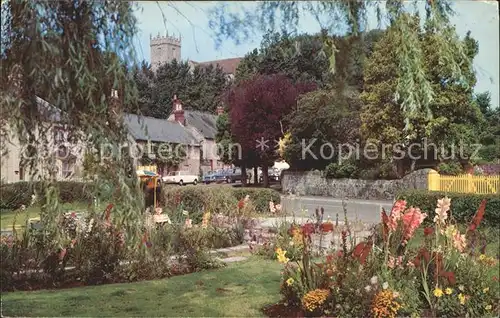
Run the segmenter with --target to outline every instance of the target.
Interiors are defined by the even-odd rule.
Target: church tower
[[[155,37],[150,36],[150,58],[152,70],[155,72],[161,64],[167,63],[172,61],[175,59],[180,62],[181,58],[181,37],[177,38],[174,36],[169,36],[167,32],[167,36],[160,36],[160,33]]]

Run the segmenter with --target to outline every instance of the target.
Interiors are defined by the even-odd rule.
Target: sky
[[[150,50],[149,46],[150,36],[163,35],[167,33],[182,38],[181,56],[184,61],[188,59],[199,62],[236,57],[243,57],[247,52],[259,47],[262,39],[262,33],[256,32],[250,40],[238,45],[229,40],[225,41],[217,49],[215,43],[215,35],[209,26],[209,10],[216,5],[217,1],[184,1],[150,2],[139,2],[139,8],[136,12],[140,31],[135,40],[137,55],[140,60],[150,61]],[[498,7],[498,1],[456,0],[453,5],[456,15],[450,19],[456,27],[457,32],[462,38],[470,29],[472,37],[479,42],[479,52],[474,61],[477,80],[475,90],[478,94],[487,90],[491,93],[493,106],[497,108],[500,104],[499,95],[500,67],[499,62],[500,58],[499,51],[500,45]],[[298,29],[299,33],[317,33],[322,28],[313,16],[302,16]],[[255,2],[235,2],[229,4],[230,10],[238,11],[242,6],[249,8],[256,6]],[[368,17],[368,25],[369,29],[378,27],[374,12],[369,12]]]

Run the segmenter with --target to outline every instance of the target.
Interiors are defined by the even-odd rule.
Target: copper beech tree
[[[312,83],[301,83],[293,84],[286,76],[279,74],[271,75],[258,75],[241,82],[236,86],[230,89],[226,97],[226,102],[230,109],[231,131],[235,142],[241,146],[241,156],[240,164],[243,171],[252,166],[261,166],[263,173],[264,186],[268,187],[268,168],[278,156],[277,150],[279,138],[282,138],[288,127],[286,116],[295,109],[298,97],[302,94],[316,89],[316,85]]]

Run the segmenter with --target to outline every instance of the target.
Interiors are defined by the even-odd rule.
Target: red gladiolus
[[[239,201],[238,204],[238,208],[241,209],[244,207],[244,200],[243,199]]]
[[[427,216],[427,214],[421,212],[420,209],[416,208],[410,208],[402,217],[404,228],[404,237],[407,241],[408,240],[413,236],[415,230],[420,226],[423,221]]]
[[[485,209],[487,200],[485,198],[481,203],[479,208],[470,225],[469,226],[469,230],[471,231],[475,231],[477,227],[478,227],[484,216]]]
[[[343,257],[343,251],[338,251],[336,256],[339,258]]]
[[[315,232],[314,227],[315,226],[311,223],[307,223],[302,226],[302,231],[304,236],[309,236]]]
[[[364,264],[371,250],[372,246],[372,242],[360,242],[354,249],[352,253],[353,257],[359,260],[361,264]]]
[[[389,229],[388,222],[389,224],[389,219],[384,209],[382,207],[381,216],[382,220],[382,224],[383,228],[382,231],[384,242],[386,242],[388,237]]]
[[[428,236],[433,234],[434,232],[434,228],[430,227],[426,227],[428,228],[424,228],[424,236]]]
[[[333,255],[330,254],[326,256],[326,261],[327,263],[331,263],[332,262],[334,258]]]

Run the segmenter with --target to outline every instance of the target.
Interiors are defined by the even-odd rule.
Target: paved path
[[[282,205],[285,212],[290,216],[294,212],[296,216],[302,217],[300,216],[313,217],[316,208],[324,207],[325,213],[325,220],[329,215],[334,222],[337,212],[339,216],[339,220],[343,220],[344,214],[342,204],[342,200],[330,197],[310,196],[295,197],[295,198],[288,196],[282,196]],[[346,199],[345,202],[347,206],[347,216],[349,220],[358,220],[367,223],[378,223],[380,220],[380,212],[382,207],[386,209],[386,211],[390,210],[392,206],[393,201],[366,200]],[[305,216],[301,211],[305,209],[307,212]]]

